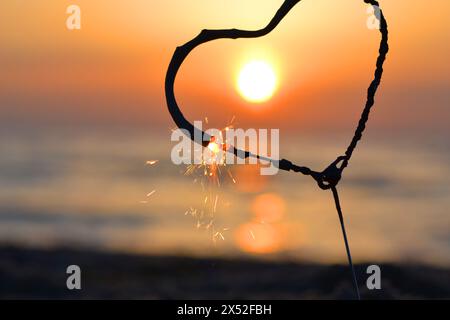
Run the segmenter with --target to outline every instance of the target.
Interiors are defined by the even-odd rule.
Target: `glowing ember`
[[[218,154],[221,150],[220,146],[218,146],[220,145],[214,142],[210,142],[208,145],[208,149],[212,151],[214,154]]]
[[[154,165],[160,160],[150,160],[145,163],[148,165]]]

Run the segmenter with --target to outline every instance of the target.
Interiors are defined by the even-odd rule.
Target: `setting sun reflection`
[[[251,211],[254,215],[252,221],[241,225],[237,230],[235,234],[236,243],[242,250],[250,253],[265,254],[277,252],[282,249],[284,240],[284,233],[281,221],[284,215],[285,209],[285,202],[281,197],[273,193],[265,193],[255,197],[251,206]]]
[[[235,234],[236,238],[236,242],[239,247],[244,251],[251,253],[256,253],[263,254],[272,253],[277,251],[281,249],[282,243],[282,233],[279,227],[267,224],[263,224],[255,222],[251,222],[242,225],[238,228]]]
[[[233,167],[233,174],[237,181],[236,185],[236,189],[240,192],[248,193],[261,192],[268,184],[267,177],[260,174],[260,165],[241,165]]]
[[[281,220],[284,214],[285,210],[285,203],[283,199],[279,196],[273,193],[268,193],[257,196],[252,203],[251,208],[256,220],[260,222],[268,223],[272,223]]]

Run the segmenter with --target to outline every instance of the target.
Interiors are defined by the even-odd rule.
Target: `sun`
[[[243,98],[250,102],[257,103],[261,103],[270,99],[273,95],[277,86],[277,79],[274,70],[270,64],[261,60],[253,60],[244,65],[239,74],[237,82],[237,88]]]

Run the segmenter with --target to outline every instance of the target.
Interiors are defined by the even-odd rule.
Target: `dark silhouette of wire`
[[[349,161],[358,142],[361,138],[366,126],[371,108],[374,104],[376,92],[381,81],[383,70],[383,65],[387,54],[389,50],[388,39],[388,32],[387,23],[384,16],[380,8],[379,12],[380,14],[379,20],[380,26],[380,32],[382,36],[380,44],[379,53],[376,64],[376,68],[374,78],[368,89],[366,104],[355,132],[352,140],[345,153],[345,159],[342,168],[343,169],[347,166]],[[365,0],[366,3],[379,7],[379,3],[374,0]]]
[[[362,136],[369,118],[370,111],[374,104],[376,93],[382,78],[384,61],[389,50],[388,41],[388,30],[387,23],[378,2],[374,0],[364,0],[365,3],[376,6],[379,16],[381,39],[374,78],[368,89],[366,103],[352,139],[343,156],[340,156],[323,171],[314,171],[305,166],[299,166],[286,159],[277,160],[263,157],[231,146],[228,151],[241,158],[253,157],[259,159],[269,160],[281,170],[297,172],[312,177],[321,189],[332,191],[340,221],[349,262],[352,272],[357,297],[360,298],[357,282],[345,229],[342,211],[340,206],[338,193],[336,187],[341,179],[343,170],[347,167],[354,151]],[[264,28],[254,31],[235,29],[211,30],[202,30],[199,35],[185,44],[176,48],[168,68],[165,81],[165,92],[168,109],[173,119],[179,128],[186,130],[194,141],[206,147],[212,138],[207,134],[194,126],[185,118],[176,101],[174,90],[174,83],[178,72],[182,64],[191,51],[202,44],[213,40],[222,39],[255,38],[264,36],[271,32],[300,0],[285,0],[272,19]],[[195,141],[193,137],[202,137],[202,141]]]
[[[191,137],[202,137],[202,141],[195,141],[206,147],[211,139],[209,135],[195,127],[185,118],[178,105],[175,97],[174,88],[174,84],[176,76],[182,64],[191,51],[202,44],[213,40],[222,39],[255,38],[264,36],[271,32],[300,0],[285,0],[275,15],[265,28],[253,31],[236,29],[210,30],[202,30],[200,34],[190,41],[176,49],[168,68],[165,81],[166,102],[170,113],[177,126],[188,131]],[[328,168],[321,172],[314,171],[305,166],[299,166],[294,164],[290,161],[285,159],[278,160],[265,158],[278,166],[281,170],[298,172],[313,177],[316,181],[321,189],[327,190],[337,185],[341,178],[342,172],[348,165],[349,161],[358,142],[361,138],[366,126],[371,108],[374,104],[374,98],[382,77],[384,62],[389,49],[388,44],[388,34],[387,23],[380,8],[380,31],[382,35],[374,78],[368,89],[367,100],[356,130],[344,156],[338,157]],[[260,159],[261,156],[231,146],[228,151],[241,158],[254,157]],[[379,7],[378,1],[373,0],[365,0],[363,2]],[[337,164],[341,164],[338,168]]]
[[[357,280],[355,271],[352,259],[350,248],[349,246],[345,228],[343,215],[342,212],[339,197],[338,192],[335,186],[334,185],[331,189],[332,191],[335,203],[336,209],[338,213],[339,218],[342,231],[345,245],[349,264],[350,265],[353,281],[354,286],[358,301],[359,299],[360,301],[360,295]]]

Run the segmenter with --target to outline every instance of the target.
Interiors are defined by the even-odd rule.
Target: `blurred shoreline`
[[[271,262],[254,259],[199,258],[157,255],[137,255],[64,248],[43,250],[2,245],[0,249],[0,299],[7,299],[168,299],[353,299],[353,293],[349,271],[347,265],[330,265],[284,261]],[[415,264],[387,264],[380,265],[382,289],[369,291],[365,286],[367,264],[358,264],[356,268],[363,299],[450,299],[450,268],[440,268]],[[82,289],[71,291],[66,288],[66,267],[73,264],[80,265]]]

